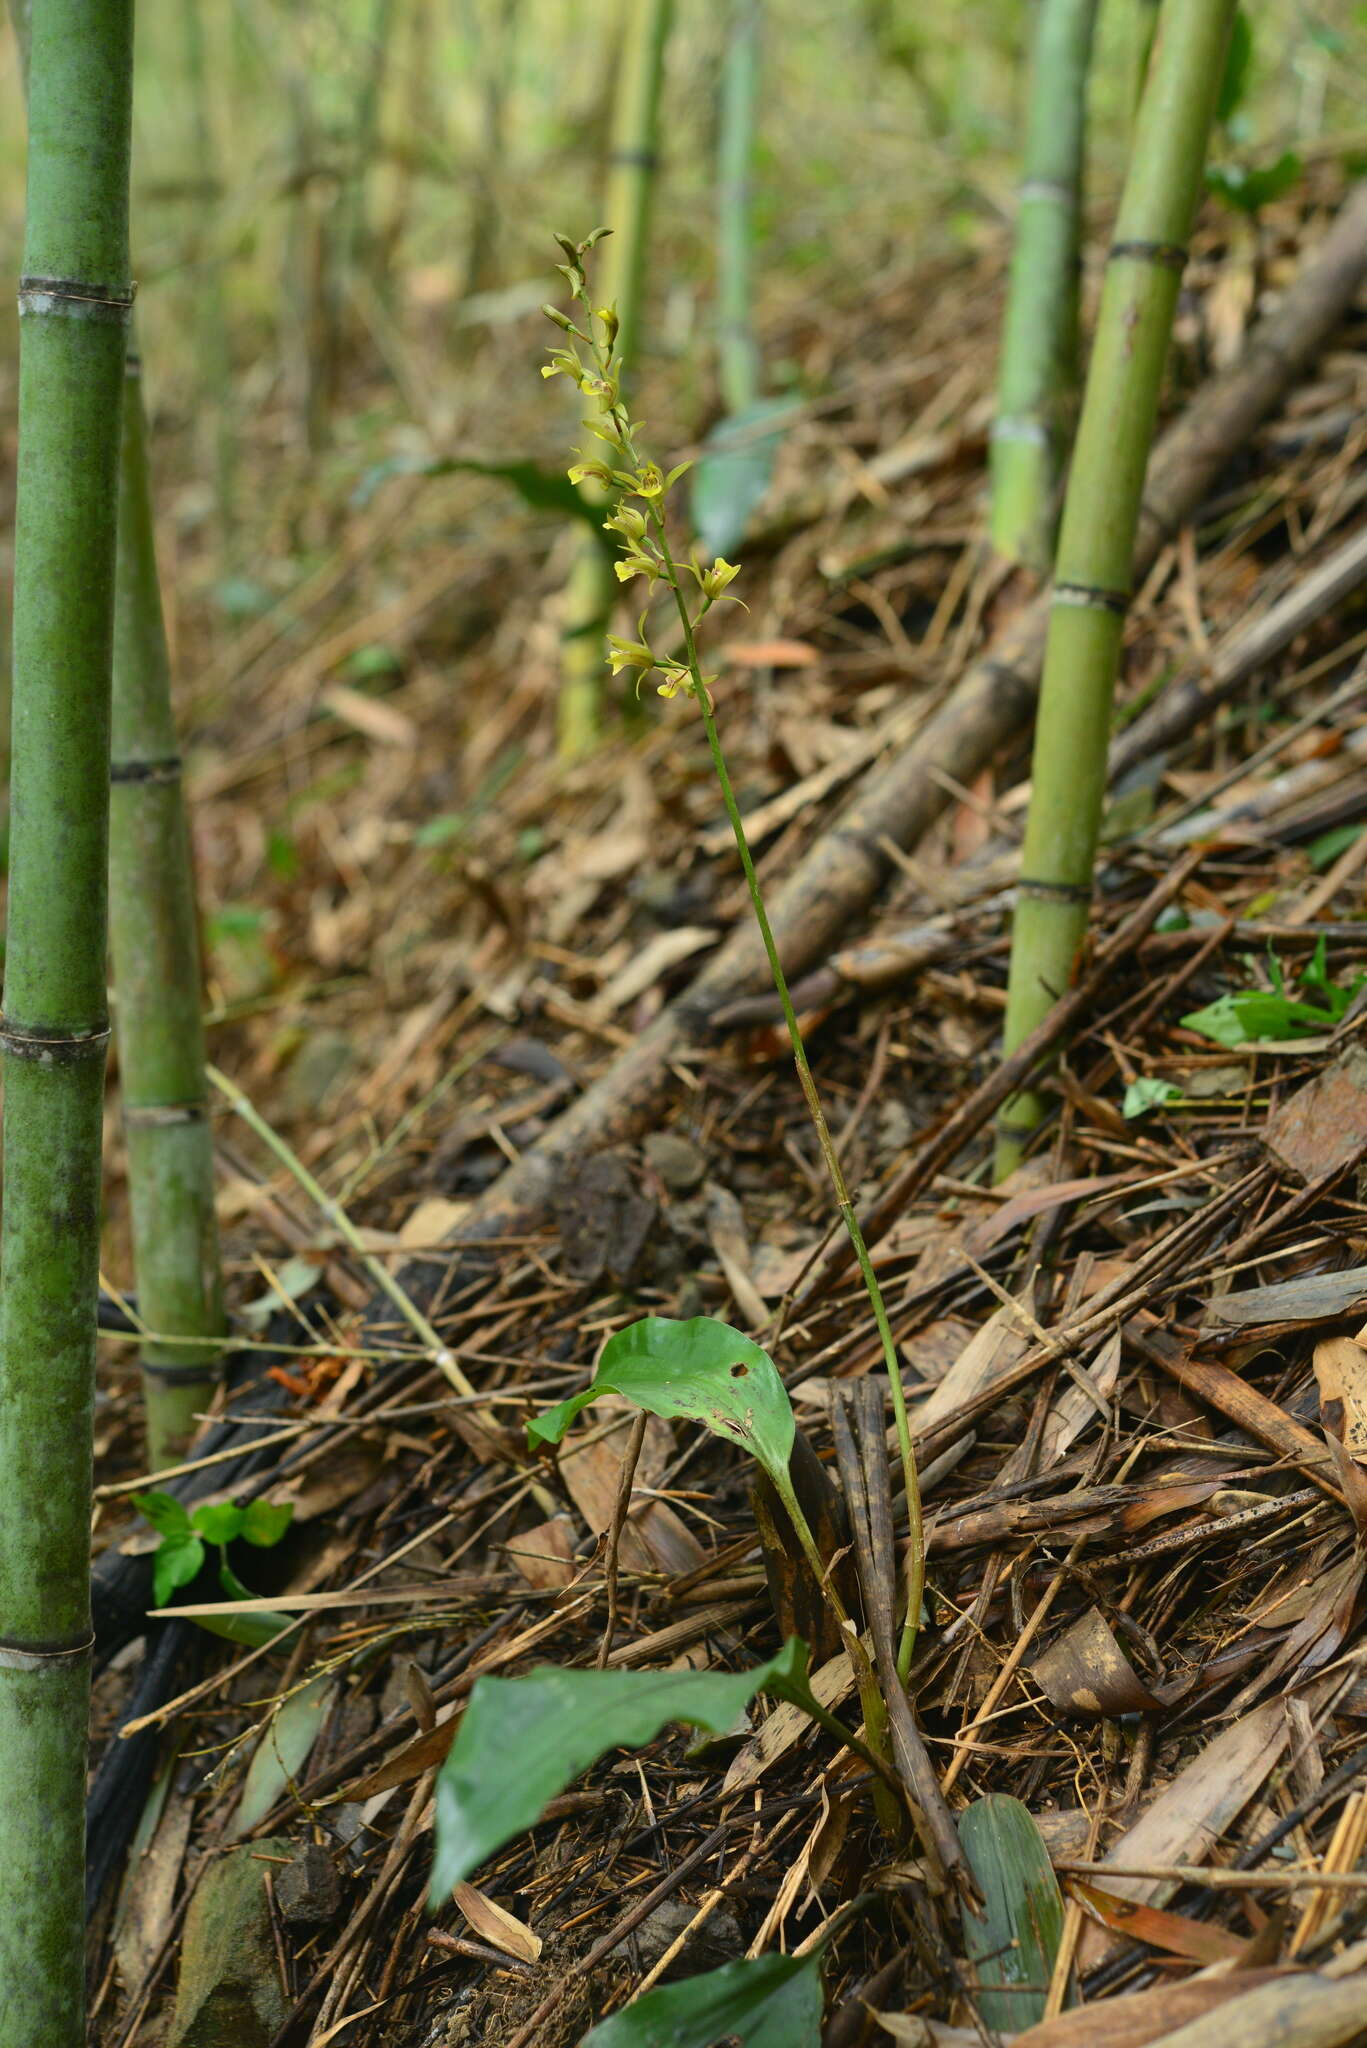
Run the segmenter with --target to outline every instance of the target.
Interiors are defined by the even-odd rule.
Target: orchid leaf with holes
[[[605,1393],[614,1393],[664,1419],[692,1419],[751,1453],[778,1487],[786,1492],[795,1425],[789,1396],[769,1355],[753,1340],[714,1318],[675,1319],[649,1316],[614,1335],[605,1346],[591,1386],[527,1424],[531,1446],[559,1444],[580,1411]]]

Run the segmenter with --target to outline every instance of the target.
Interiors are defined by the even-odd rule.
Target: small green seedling
[[[191,1514],[179,1500],[162,1490],[133,1495],[134,1506],[162,1537],[154,1558],[154,1600],[157,1607],[165,1606],[179,1588],[193,1581],[205,1563],[207,1545],[219,1549],[219,1583],[230,1599],[252,1599],[256,1597],[236,1576],[227,1560],[227,1546],[238,1538],[258,1548],[271,1548],[280,1541],[290,1524],[293,1512],[292,1504],[276,1506],[261,1498],[241,1508],[230,1502],[204,1504]]]
[[[1137,1120],[1182,1094],[1178,1085],[1161,1077],[1138,1077],[1127,1086],[1122,1103],[1122,1115],[1128,1120]]]
[[[1256,989],[1230,992],[1180,1020],[1184,1026],[1227,1048],[1262,1042],[1285,1042],[1330,1031],[1342,1018],[1367,976],[1360,974],[1346,987],[1331,982],[1326,965],[1326,941],[1321,935],[1311,960],[1299,975],[1299,994],[1288,994],[1283,968],[1269,948],[1267,969],[1274,988],[1270,991]],[[1307,991],[1318,1000],[1305,1000]]]

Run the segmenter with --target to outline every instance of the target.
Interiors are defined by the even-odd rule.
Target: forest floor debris
[[[584,1385],[603,1337],[639,1313],[721,1313],[769,1341],[821,1466],[833,1466],[836,1394],[880,1363],[866,1302],[831,1241],[818,1161],[781,1040],[762,1006],[670,1044],[646,1114],[628,1093],[644,1035],[745,916],[696,726],[667,707],[567,774],[552,759],[553,622],[505,597],[563,581],[564,538],[537,549],[491,485],[404,478],[345,515],[330,569],[208,665],[191,777],[213,972],[213,1056],[348,1217],[348,1241],[251,1130],[222,1125],[223,1211],[239,1329],[273,1318],[265,1375],[239,1377],[229,1412],[288,1449],[260,1482],[295,1510],[287,1541],[255,1562],[261,1600],[296,1624],[274,1651],[211,1649],[143,1719],[161,1742],[158,1802],[130,1873],[91,1921],[97,2039],[108,2047],[173,2038],[176,1973],[210,1883],[268,1850],[274,2045],[343,2040],[568,2048],[655,1971],[803,1944],[847,1904],[825,1962],[829,2042],[979,2039],[961,1936],[874,1824],[862,1771],[785,1707],[755,1707],[749,1734],[699,1755],[677,1733],[597,1766],[433,1921],[426,1912],[432,1780],[479,1674],[596,1660],[609,1610],[603,1560],[631,1416],[608,1408],[578,1426],[557,1469],[519,1455],[525,1417]],[[1367,1923],[1362,1531],[1367,1528],[1367,1119],[1363,1107],[1363,599],[1351,578],[1217,712],[1146,755],[1120,787],[1046,1143],[1004,1188],[984,1185],[1025,758],[1015,717],[966,780],[946,767],[920,843],[880,845],[883,902],[799,994],[839,1148],[867,1219],[907,1377],[929,1511],[930,1611],[912,1682],[928,1752],[951,1798],[1009,1791],[1038,1816],[1059,1875],[1091,2040],[1248,2039],[1346,2040]],[[888,287],[825,351],[841,401],[811,409],[785,452],[790,520],[745,565],[748,618],[723,647],[717,706],[769,876],[789,875],[865,769],[893,760],[1031,601],[982,551],[983,424],[1001,279],[963,267]],[[1173,676],[1213,679],[1236,628],[1354,542],[1367,475],[1367,326],[1350,313],[1273,416],[1205,480],[1188,517],[1156,543],[1127,631],[1123,717],[1137,719]],[[648,1424],[619,1553],[609,1668],[736,1667],[772,1654],[779,1640],[743,1464],[710,1436]],[[613,1062],[623,1077],[623,1120],[589,1160],[550,1163],[553,1208],[453,1259],[463,1222]],[[1175,413],[1213,352],[1211,292],[1240,257],[1213,216],[1198,236],[1170,393]],[[1259,288],[1284,293],[1339,195],[1326,183],[1312,202],[1267,209]],[[110,1342],[99,1425],[103,1476],[138,1479],[131,1354]],[[377,1322],[361,1256],[401,1274],[477,1399],[461,1400],[395,1310]],[[526,394],[500,400],[487,429],[525,446],[540,342],[528,328]],[[103,1730],[128,1710],[130,1668],[115,1658],[96,1690]],[[97,1544],[135,1537],[123,1494],[104,1489]],[[1021,2039],[1066,2048],[1083,2015],[1060,2011]],[[838,1650],[816,1674],[828,1701],[854,1685]],[[257,1816],[234,1848],[249,1768]],[[181,669],[201,652],[186,610]],[[1174,852],[1183,812],[1202,834]]]

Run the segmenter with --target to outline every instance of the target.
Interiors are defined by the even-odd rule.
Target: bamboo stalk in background
[[[202,393],[207,393],[212,436],[213,470],[220,544],[228,568],[236,565],[238,529],[237,433],[233,410],[232,332],[224,283],[220,230],[223,182],[212,114],[210,65],[201,0],[182,0],[187,92],[200,194],[195,210],[196,230],[193,258],[195,333]]]
[[[998,381],[997,414],[990,434],[991,541],[999,553],[1046,576],[1052,561],[1058,484],[1065,456],[1077,372],[1079,247],[1087,85],[1097,0],[1041,0],[1034,45],[1024,160]]]
[[[0,1815],[7,1897],[0,1919],[0,2048],[77,2048],[84,2038],[83,1872],[90,1631],[89,1534],[104,1058],[109,704],[122,377],[129,310],[128,206],[133,0],[32,0],[26,238],[20,293],[20,431],[15,547],[13,751],[9,936],[0,1042],[5,1071],[0,1384]]]
[[[658,111],[665,50],[672,13],[672,0],[629,0],[616,88],[609,178],[604,218],[613,233],[605,245],[601,275],[604,303],[616,306],[619,323],[617,343],[625,383],[630,381],[638,353],[650,220],[657,162]],[[570,762],[590,752],[598,737],[607,627],[619,588],[610,555],[587,532],[581,540],[566,592],[561,637],[561,671],[558,730],[560,758]]]
[[[1131,21],[1131,43],[1130,116],[1133,123],[1144,93],[1159,14],[1160,0],[1132,0]]]
[[[719,380],[726,412],[737,415],[752,406],[759,396],[761,363],[753,322],[751,180],[761,50],[762,0],[734,0],[721,82],[718,137],[717,283]]]
[[[338,210],[338,249],[336,265],[336,290],[343,300],[351,294],[357,269],[372,277],[373,244],[369,200],[370,184],[381,139],[381,116],[394,32],[395,0],[373,0],[365,48],[365,63],[357,98],[348,177]]]
[[[465,291],[468,296],[494,289],[501,276],[501,224],[500,181],[506,172],[508,108],[514,82],[522,0],[498,0],[498,6],[486,6],[479,20],[480,59],[478,84],[480,139],[472,169],[470,230],[465,269]]]
[[[1004,1046],[1008,1054],[1032,1031],[1067,987],[1075,954],[1085,935],[1104,786],[1114,685],[1131,585],[1131,565],[1165,359],[1234,7],[1234,0],[1165,0],[1109,259],[1062,521],[1050,610],[1032,768],[1032,790],[1015,916]],[[1007,1104],[998,1127],[997,1175],[1011,1171],[1044,1111],[1039,1096],[1023,1093]]]
[[[204,1049],[196,911],[190,848],[171,698],[170,666],[159,585],[139,357],[130,347],[125,374],[114,641],[110,835],[110,939],[117,1004],[118,1050],[140,1320],[172,1341],[145,1344],[142,1356],[149,1467],[157,1470],[183,1456],[218,1376],[213,1347],[173,1340],[221,1337],[224,1327]]]

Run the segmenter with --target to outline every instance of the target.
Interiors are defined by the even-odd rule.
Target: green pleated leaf
[[[708,435],[691,477],[691,514],[698,542],[704,557],[725,556],[742,541],[751,518],[769,488],[779,448],[798,407],[790,399],[766,399],[756,403],[718,422]]]
[[[1062,1933],[1064,1905],[1044,1840],[1028,1810],[1017,1800],[1005,1795],[989,1795],[973,1803],[959,1818],[959,1833],[964,1852],[984,1899],[983,1916],[964,1908],[963,1923],[967,1954],[976,1968],[979,2011],[986,2026],[1004,2034],[1019,2032],[1041,2020]]]
[[[770,1357],[755,1341],[712,1317],[675,1320],[650,1316],[616,1334],[605,1346],[591,1387],[527,1424],[531,1443],[558,1444],[579,1412],[605,1392],[614,1392],[651,1413],[667,1419],[694,1419],[750,1452],[783,1489],[796,1430],[788,1394]]]
[[[580,2048],[710,2048],[721,2040],[738,2048],[820,2048],[822,2002],[819,1958],[814,1955],[801,1958],[770,1955],[726,1964],[717,1970],[658,1988],[595,2027],[581,2042]]]
[[[805,1647],[794,1637],[774,1659],[740,1673],[568,1670],[544,1666],[519,1679],[479,1678],[437,1783],[434,1860],[428,1901],[436,1908],[503,1843],[535,1824],[546,1804],[610,1748],[644,1746],[672,1721],[720,1734],[728,1731],[761,1688],[782,1693],[805,1686]]]

